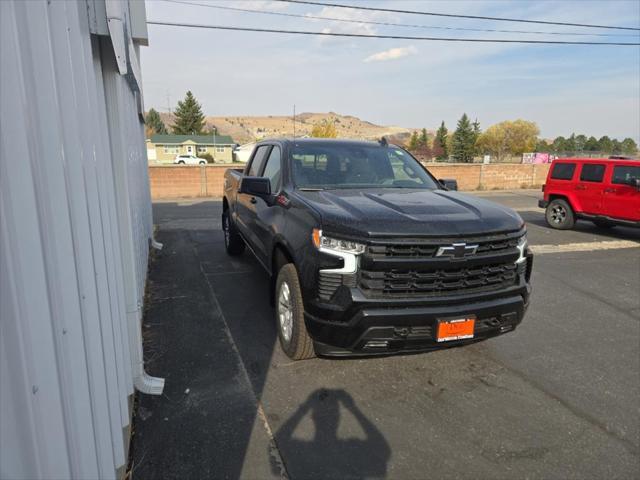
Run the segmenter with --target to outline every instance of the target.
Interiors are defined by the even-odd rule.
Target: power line
[[[454,42],[491,43],[530,44],[571,45],[598,45],[621,46],[640,46],[640,43],[618,42],[564,41],[540,40],[496,39],[453,38],[439,37],[431,37],[388,35],[374,35],[350,33],[343,33],[293,30],[269,29],[246,27],[182,23],[174,22],[166,22],[150,20],[147,24],[153,25],[211,29],[252,32],[283,34],[308,35],[341,37],[362,38],[391,39]]]
[[[536,20],[518,19],[498,17],[480,16],[442,13],[395,9],[339,4],[318,2],[307,0],[274,0],[280,2],[321,6],[383,12],[422,15],[443,17],[458,18],[512,22],[565,26],[569,26],[591,28],[598,28],[624,30],[640,31],[640,28],[632,27],[613,26],[575,23]]]
[[[535,34],[544,35],[592,36],[615,37],[635,37],[635,34],[588,33],[584,32],[553,32],[498,29],[491,29],[456,27],[399,23],[365,20],[356,20],[306,14],[307,15],[290,13],[259,10],[243,8],[200,3],[180,0],[160,0],[169,3],[190,5],[229,11],[248,13],[308,19],[332,21],[355,24],[366,24],[384,26],[389,26],[407,28],[435,29],[480,32],[501,33]]]

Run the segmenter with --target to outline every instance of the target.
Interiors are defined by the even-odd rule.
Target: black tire
[[[232,219],[229,214],[229,209],[224,209],[222,216],[222,224],[224,236],[225,248],[228,254],[233,256],[242,254],[245,249],[245,245],[244,241],[238,232]]]
[[[565,230],[571,229],[575,224],[575,215],[571,207],[568,202],[562,199],[553,199],[546,208],[545,217],[548,225],[554,229]]]
[[[297,360],[307,359],[315,357],[315,353],[312,340],[308,334],[304,319],[304,308],[297,270],[291,262],[282,266],[278,274],[275,291],[275,314],[281,348],[290,359]],[[290,330],[288,334],[285,326],[287,309],[291,314]],[[284,292],[287,288],[288,295]]]
[[[204,165],[207,163],[204,161],[200,161],[199,163],[200,165]]]
[[[606,220],[601,220],[597,219],[599,220],[593,220],[593,222],[598,228],[609,229],[614,227],[616,225],[611,222]]]
[[[185,163],[185,161],[182,161],[182,160],[177,163],[180,165],[184,165]]]

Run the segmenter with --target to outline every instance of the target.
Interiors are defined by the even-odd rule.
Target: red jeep
[[[590,220],[600,227],[607,227],[621,225],[640,227],[640,160],[567,158],[554,161],[550,168],[546,183],[543,187],[544,199],[539,201],[539,207],[546,209],[545,215],[548,225],[557,229],[571,229],[577,219]]]

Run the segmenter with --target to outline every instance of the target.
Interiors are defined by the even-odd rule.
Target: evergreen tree
[[[444,121],[442,121],[441,125],[437,131],[436,136],[434,142],[434,152],[436,155],[437,159],[448,159],[448,131],[445,125]]]
[[[592,137],[589,137],[585,143],[584,148],[587,151],[593,152],[598,151],[599,147],[599,145],[598,141],[595,137],[591,136]]]
[[[418,135],[416,131],[414,131],[410,137],[409,148],[410,151],[416,151],[419,145],[419,140]]]
[[[625,138],[621,143],[622,151],[624,154],[631,155],[637,155],[638,151],[638,146],[635,141],[631,138]]]
[[[193,95],[191,91],[188,91],[185,96],[184,100],[178,102],[177,108],[175,112],[175,122],[173,126],[173,134],[192,135],[198,135],[202,132],[205,122],[205,118],[202,112],[201,107]]]
[[[561,153],[565,151],[566,149],[565,147],[566,141],[565,137],[561,136],[557,137],[556,137],[552,144],[552,151],[556,153]]]
[[[606,153],[611,153],[613,150],[613,144],[611,140],[608,136],[604,136],[600,138],[598,142],[599,146],[599,151]]]
[[[571,153],[575,152],[577,150],[576,139],[575,133],[572,133],[570,137],[566,139],[564,147],[565,151]]]
[[[576,150],[580,152],[584,151],[587,140],[587,136],[580,134],[575,137],[575,142]]]
[[[622,145],[620,141],[616,139],[613,139],[612,142],[612,153],[614,154],[618,154],[622,153]]]
[[[475,148],[475,136],[473,127],[466,113],[460,118],[457,124],[457,128],[453,135],[452,148],[452,154],[457,161],[469,163],[473,161],[473,157]]]
[[[155,109],[151,108],[145,117],[145,121],[146,125],[150,130],[151,134],[168,134],[166,127],[161,118],[159,114]]]
[[[424,128],[421,130],[421,134],[419,140],[419,145],[422,147],[427,147],[428,145],[428,136],[426,128]]]
[[[481,131],[479,122],[477,118],[476,118],[472,125],[473,129],[474,139],[474,156],[479,155],[480,151],[478,143],[478,139],[479,139],[482,132]]]

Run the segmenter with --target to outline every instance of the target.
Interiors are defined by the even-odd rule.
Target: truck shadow
[[[344,479],[369,478],[385,478],[387,471],[387,465],[391,452],[389,445],[382,434],[357,406],[351,396],[344,390],[319,389],[309,395],[307,399],[281,427],[276,433],[275,437],[278,447],[284,454],[295,455],[296,462],[288,466],[289,474],[295,478],[340,478]],[[341,416],[345,417],[344,422],[356,423],[365,438],[341,438],[339,427],[341,423]],[[309,415],[312,421],[312,427],[304,426],[304,420]],[[342,411],[348,415],[342,415]]]

